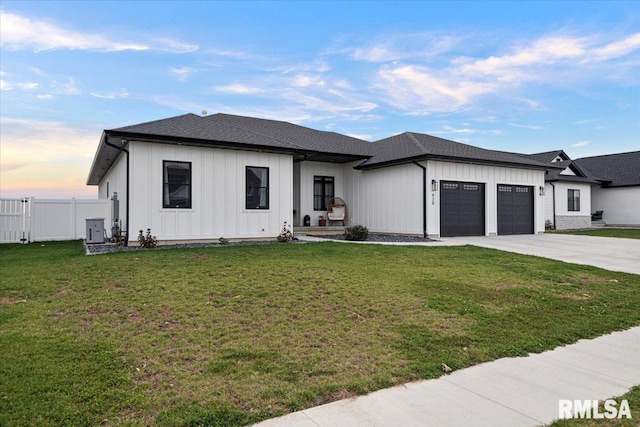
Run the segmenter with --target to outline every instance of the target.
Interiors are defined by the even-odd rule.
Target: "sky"
[[[374,141],[407,131],[425,133],[489,149],[526,153],[562,149],[572,158],[640,150],[640,2],[556,1],[533,2],[433,1],[320,1],[276,2],[208,1],[69,1],[0,1],[0,198],[33,196],[41,198],[97,198],[97,187],[85,185],[102,130],[186,114],[227,113],[281,120]]]

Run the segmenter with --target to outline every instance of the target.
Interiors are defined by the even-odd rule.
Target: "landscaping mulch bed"
[[[167,244],[166,245],[160,244],[154,248],[144,248],[138,245],[122,246],[110,243],[100,244],[85,244],[87,255],[102,254],[121,252],[129,251],[171,249],[180,248],[216,247],[217,246],[234,246],[257,245],[263,245],[280,243],[275,240],[270,240],[268,241],[251,241],[231,242],[223,244],[214,242],[202,243]],[[305,243],[296,240],[293,243]]]

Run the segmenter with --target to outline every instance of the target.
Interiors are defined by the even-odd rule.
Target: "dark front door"
[[[533,197],[534,187],[498,184],[497,191],[498,235],[530,234],[534,234],[534,201]]]
[[[481,183],[441,181],[440,186],[440,234],[442,237],[465,236],[476,236],[485,234],[485,211],[484,207],[485,193],[485,184]]]

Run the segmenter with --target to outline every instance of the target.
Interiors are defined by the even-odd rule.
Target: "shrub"
[[[148,228],[145,235],[142,230],[139,231],[138,240],[141,247],[146,248],[152,248],[156,247],[158,242],[156,238],[156,236],[152,236],[151,234],[151,230]]]
[[[354,241],[363,241],[367,240],[369,233],[369,229],[365,226],[360,225],[356,225],[351,227],[346,228],[344,234],[345,240]]]
[[[287,222],[285,221],[281,232],[277,237],[277,241],[284,243],[290,243],[293,239],[293,235],[291,231],[287,225]]]

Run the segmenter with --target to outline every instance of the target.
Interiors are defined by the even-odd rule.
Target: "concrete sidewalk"
[[[295,427],[452,426],[536,426],[551,422],[558,417],[559,399],[580,400],[605,399],[626,393],[632,386],[640,384],[640,326],[626,331],[617,332],[591,340],[582,340],[574,344],[526,357],[501,359],[454,372],[438,379],[416,382],[378,391],[368,395],[339,401],[297,412],[257,424],[261,427]],[[640,418],[640,414],[631,413],[633,418]]]

